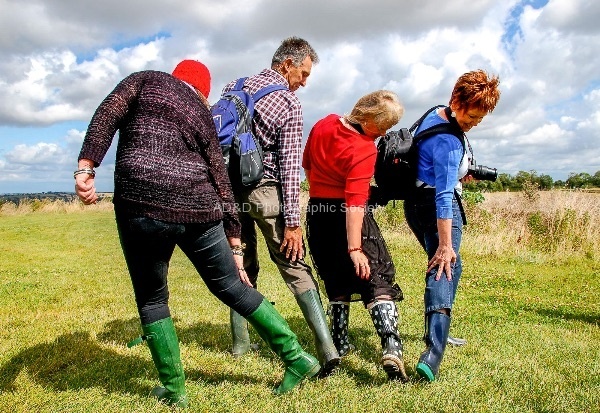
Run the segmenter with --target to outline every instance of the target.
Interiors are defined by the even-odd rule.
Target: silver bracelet
[[[95,171],[91,168],[86,168],[79,169],[74,172],[73,175],[74,179],[77,175],[84,174],[88,174],[92,176],[93,177],[95,177]]]

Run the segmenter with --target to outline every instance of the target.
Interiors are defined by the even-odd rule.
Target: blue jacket
[[[459,184],[459,167],[464,154],[463,145],[457,137],[451,134],[437,134],[417,143],[418,151],[418,159],[417,178],[428,185],[436,188],[436,204],[437,218],[453,219],[452,202],[455,187]],[[447,121],[438,115],[437,111],[432,111],[415,131],[415,136],[419,131]]]

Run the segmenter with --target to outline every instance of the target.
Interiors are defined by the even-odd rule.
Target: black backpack
[[[385,205],[391,200],[405,200],[410,198],[416,190],[417,168],[418,155],[417,150],[417,142],[437,134],[446,133],[456,135],[465,147],[464,135],[457,122],[450,114],[450,109],[446,107],[446,114],[451,123],[442,123],[423,130],[413,137],[412,133],[416,130],[428,114],[445,105],[439,105],[430,109],[408,129],[404,127],[397,131],[390,131],[385,136],[381,137],[377,145],[377,155],[374,175],[376,186],[371,186],[371,192],[370,203]]]

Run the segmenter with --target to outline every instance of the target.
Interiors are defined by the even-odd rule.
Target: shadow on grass
[[[194,343],[200,347],[220,352],[227,352],[231,350],[231,336],[229,324],[216,324],[200,322],[190,327],[182,328],[177,325],[177,318],[173,317],[179,342],[186,345]],[[99,341],[108,342],[125,343],[141,335],[141,328],[139,319],[135,317],[127,320],[114,320],[106,324],[102,332],[97,335]]]
[[[229,332],[229,325],[213,324],[202,322],[194,325],[188,328],[181,328],[177,327],[177,320],[173,319],[176,325],[176,330],[180,343],[185,345],[194,343],[201,347],[212,351],[223,352],[227,352],[231,347],[231,336]],[[224,381],[238,383],[260,383],[249,376],[232,373],[230,369],[221,369],[220,371],[211,366],[205,370],[192,369],[186,368],[186,360],[182,359],[186,376],[186,380],[200,380],[209,384],[219,384]],[[123,343],[141,335],[141,328],[139,318],[132,318],[127,320],[114,320],[106,324],[102,332],[97,335],[99,340],[107,342],[119,342]],[[153,369],[155,367],[151,364],[149,368]]]
[[[554,306],[550,307],[548,303],[541,303],[533,305],[529,304],[526,304],[509,299],[491,296],[483,299],[484,301],[498,305],[499,302],[513,311],[526,311],[532,314],[536,314],[540,316],[558,320],[577,321],[587,323],[598,326],[600,326],[600,315],[595,315],[591,313],[589,307],[585,307],[582,309],[575,307],[577,306],[570,307],[566,305]],[[586,313],[583,311],[589,311]]]
[[[596,316],[589,314],[584,314],[581,312],[576,312],[570,309],[548,308],[530,308],[529,310],[537,313],[543,316],[553,318],[571,321],[577,321],[584,322],[598,326],[600,326],[600,315]]]
[[[147,371],[153,367],[147,360],[134,356],[124,356],[109,349],[104,348],[91,338],[89,333],[80,331],[62,335],[57,338],[52,342],[39,344],[24,350],[16,355],[0,368],[0,391],[13,391],[16,377],[25,369],[30,378],[41,385],[59,391],[102,387],[105,391],[127,394],[148,395],[153,388],[141,385],[137,379],[138,372]]]
[[[137,318],[126,320],[115,320],[107,324],[103,332],[97,335],[99,342],[93,339],[89,332],[81,331],[61,335],[52,342],[39,344],[21,351],[0,367],[0,393],[16,390],[15,383],[19,374],[25,371],[30,379],[40,385],[56,391],[79,390],[89,388],[101,388],[108,393],[117,393],[145,397],[149,396],[154,385],[158,385],[158,374],[151,359],[137,356],[120,354],[102,345],[101,341],[123,343],[140,335],[141,329]],[[215,372],[213,368],[202,370],[185,368],[185,360],[182,360],[187,380],[201,380],[207,383],[218,384],[224,381],[244,383],[263,382],[248,376],[232,373],[230,369],[224,369]],[[197,340],[197,338],[219,335],[225,327],[203,324],[188,330],[184,330],[182,335],[188,340]],[[146,385],[140,383],[140,377],[154,380],[156,384]],[[207,343],[198,342],[201,346]]]
[[[340,370],[345,372],[360,386],[370,386],[387,383],[388,379],[381,366],[381,349],[375,329],[352,327],[351,323],[349,334],[351,343],[356,347],[352,355],[364,361],[357,363],[343,361]],[[204,322],[199,322],[189,327],[176,329],[180,342],[185,345],[193,344],[210,351],[229,353],[231,349],[231,336],[229,323],[216,324]],[[231,368],[216,368],[212,368],[191,370],[186,368],[186,376],[188,380],[200,380],[209,384],[219,384],[225,381],[237,383],[262,383],[264,380],[258,380],[249,376],[233,373]],[[127,320],[114,320],[106,324],[102,332],[97,335],[98,341],[123,343],[141,334],[141,329],[138,318],[132,318]],[[313,335],[303,317],[299,316],[287,317],[287,322],[296,335],[302,347],[311,354],[316,355]],[[151,362],[142,361],[124,363],[122,355],[104,354],[105,364],[118,364],[121,370],[130,370],[129,374],[148,369],[150,377],[155,375],[154,368]],[[258,354],[262,357],[269,359],[278,359],[277,355],[271,351],[267,344],[261,340],[257,333],[250,327],[251,341],[259,344]],[[421,336],[401,334],[403,341],[422,341]],[[116,377],[127,377],[127,371],[117,373]],[[147,394],[150,389],[140,389],[139,394]],[[412,369],[407,365],[407,374],[414,375]],[[241,362],[231,357],[231,365]],[[377,373],[373,373],[372,365],[376,367]],[[121,387],[132,390],[128,384]],[[4,380],[0,377],[0,383]],[[101,384],[92,383],[97,386]],[[183,361],[185,369],[185,359]],[[113,355],[116,359],[112,360]]]
[[[375,375],[370,367],[364,363],[352,363],[348,360],[344,359],[339,369],[349,375],[358,386],[369,386],[384,384],[388,382],[388,378],[381,365],[381,359],[382,349],[380,344],[380,340],[374,327],[368,328],[353,327],[350,319],[349,334],[349,341],[355,347],[351,355],[360,359],[370,365],[375,366],[378,371]],[[303,317],[292,317],[287,320],[291,328],[297,335],[302,346],[308,351],[314,354],[314,340],[312,334]],[[413,335],[407,335],[400,332],[403,341],[422,341],[422,337]],[[413,372],[406,364],[407,374],[411,375]]]

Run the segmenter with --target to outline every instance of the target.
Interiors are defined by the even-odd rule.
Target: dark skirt
[[[388,295],[393,300],[399,301],[403,299],[402,291],[398,285],[394,283],[395,275],[395,267],[383,237],[370,209],[366,208],[362,228],[362,249],[369,261],[371,276],[369,280],[363,280],[356,275],[353,263],[348,253],[346,225],[346,209],[344,200],[336,199],[310,198],[307,210],[306,233],[309,250],[313,265],[318,275],[324,282],[327,295],[330,301],[340,297],[348,297],[352,301],[362,300],[365,305],[373,301],[376,297]]]

